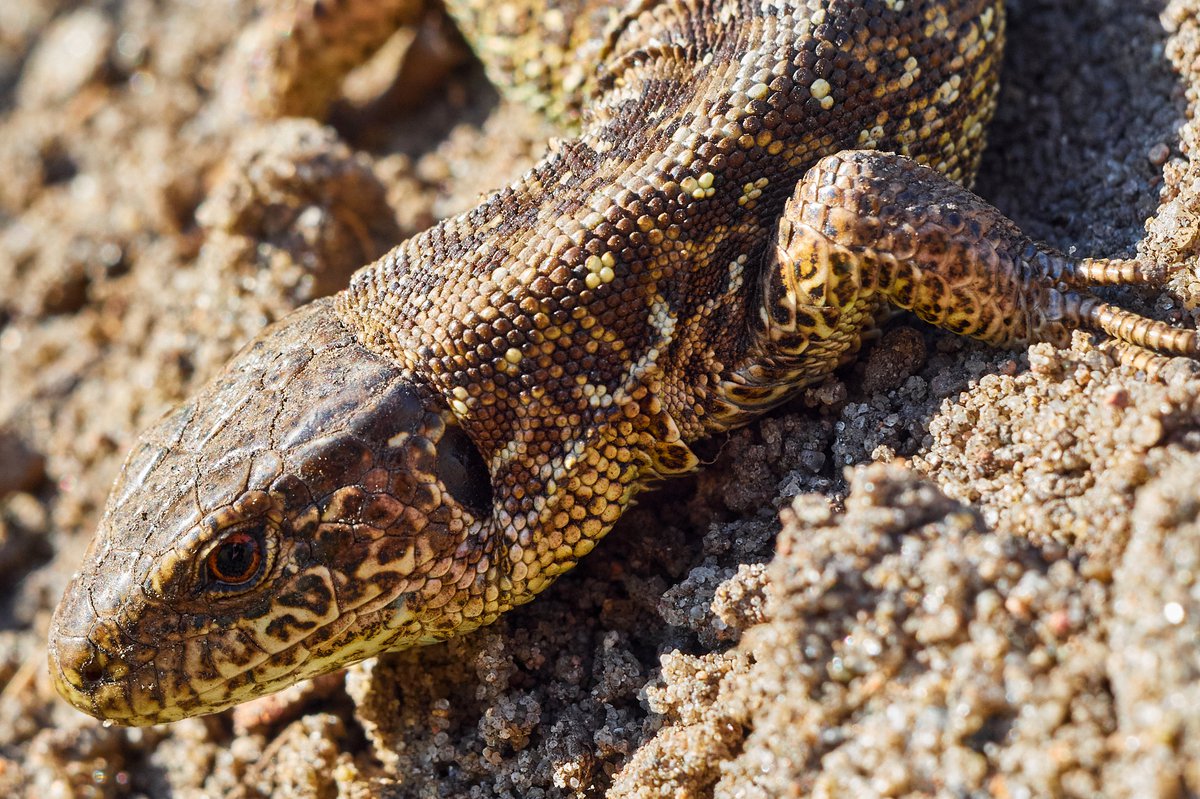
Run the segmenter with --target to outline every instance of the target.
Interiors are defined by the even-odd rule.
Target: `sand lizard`
[[[532,170],[467,213],[444,221],[356,273],[346,291],[301,309],[266,330],[202,391],[142,436],[115,485],[96,539],[56,613],[51,634],[50,666],[61,694],[88,714],[141,725],[215,711],[374,655],[465,633],[530,599],[592,550],[643,486],[697,466],[690,443],[748,421],[852,358],[880,311],[896,305],[939,327],[1003,346],[1063,338],[1079,327],[1164,353],[1198,355],[1197,334],[1138,317],[1095,299],[1091,285],[1162,283],[1164,269],[1132,260],[1072,260],[1039,245],[963,187],[975,173],[995,101],[1004,30],[1001,0],[639,0],[622,9],[612,0],[581,0],[558,7],[554,35],[595,70],[524,70],[566,109],[579,107],[579,136],[558,145]],[[471,25],[470,0],[449,3]],[[498,61],[514,69],[512,49]]]

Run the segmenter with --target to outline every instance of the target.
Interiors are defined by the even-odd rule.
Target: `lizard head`
[[[495,591],[487,587],[494,573],[478,532],[492,511],[489,475],[477,451],[442,401],[384,358],[366,350],[337,318],[332,301],[318,301],[267,329],[200,392],[142,435],[112,490],[98,533],[55,613],[50,634],[50,671],[62,696],[88,714],[126,724],[152,724],[215,711],[388,650],[440,639],[494,617]]]

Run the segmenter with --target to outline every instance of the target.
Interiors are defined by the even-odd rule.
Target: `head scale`
[[[151,724],[214,711],[388,650],[440,639],[494,618],[495,591],[487,588],[497,572],[480,530],[491,512],[490,482],[481,458],[442,400],[384,358],[365,349],[338,319],[332,301],[318,301],[267,329],[198,394],[144,434],[123,468],[81,571],[68,588],[52,622],[50,664],[60,694],[87,713],[127,724]]]

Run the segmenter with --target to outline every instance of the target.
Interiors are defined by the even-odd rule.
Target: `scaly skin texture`
[[[555,65],[587,53],[597,71],[593,79],[540,67],[530,48],[538,15],[508,12],[536,6],[509,3],[474,38],[486,57],[503,31],[517,42],[493,61],[528,77],[526,95],[556,95],[537,104],[567,116],[581,106],[580,136],[561,145],[519,181],[360,270],[349,288],[272,326],[195,398],[144,435],[115,487],[95,542],[52,622],[50,666],[62,695],[87,713],[127,724],[154,723],[217,710],[373,655],[466,633],[529,600],[592,549],[646,484],[697,466],[690,442],[745,422],[852,358],[878,313],[889,305],[907,308],[932,324],[1002,346],[1064,338],[1072,328],[1102,330],[1131,346],[1196,356],[1197,337],[1104,305],[1087,292],[1095,284],[1160,282],[1163,270],[1131,261],[1071,260],[1028,241],[1009,221],[959,185],[974,174],[996,94],[1004,27],[1000,0],[644,1],[620,10],[612,3],[574,2],[550,23]],[[450,3],[469,24],[477,4]]]

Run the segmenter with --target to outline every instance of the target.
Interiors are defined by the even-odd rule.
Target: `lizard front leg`
[[[998,346],[1013,346],[1044,341],[1063,345],[1075,329],[1101,332],[1137,350],[1198,357],[1200,350],[1198,331],[1175,328],[1103,302],[1089,290],[1102,284],[1159,285],[1165,280],[1165,269],[1133,260],[1071,258],[1031,240],[995,208],[942,174],[901,156],[870,151],[848,151],[822,159],[804,175],[779,222],[775,247],[764,268],[760,312],[749,314],[753,333],[745,359],[731,370],[724,393],[737,408],[750,409],[779,401],[794,388],[826,374],[858,349],[862,335],[885,304],[908,310],[932,325]]]

